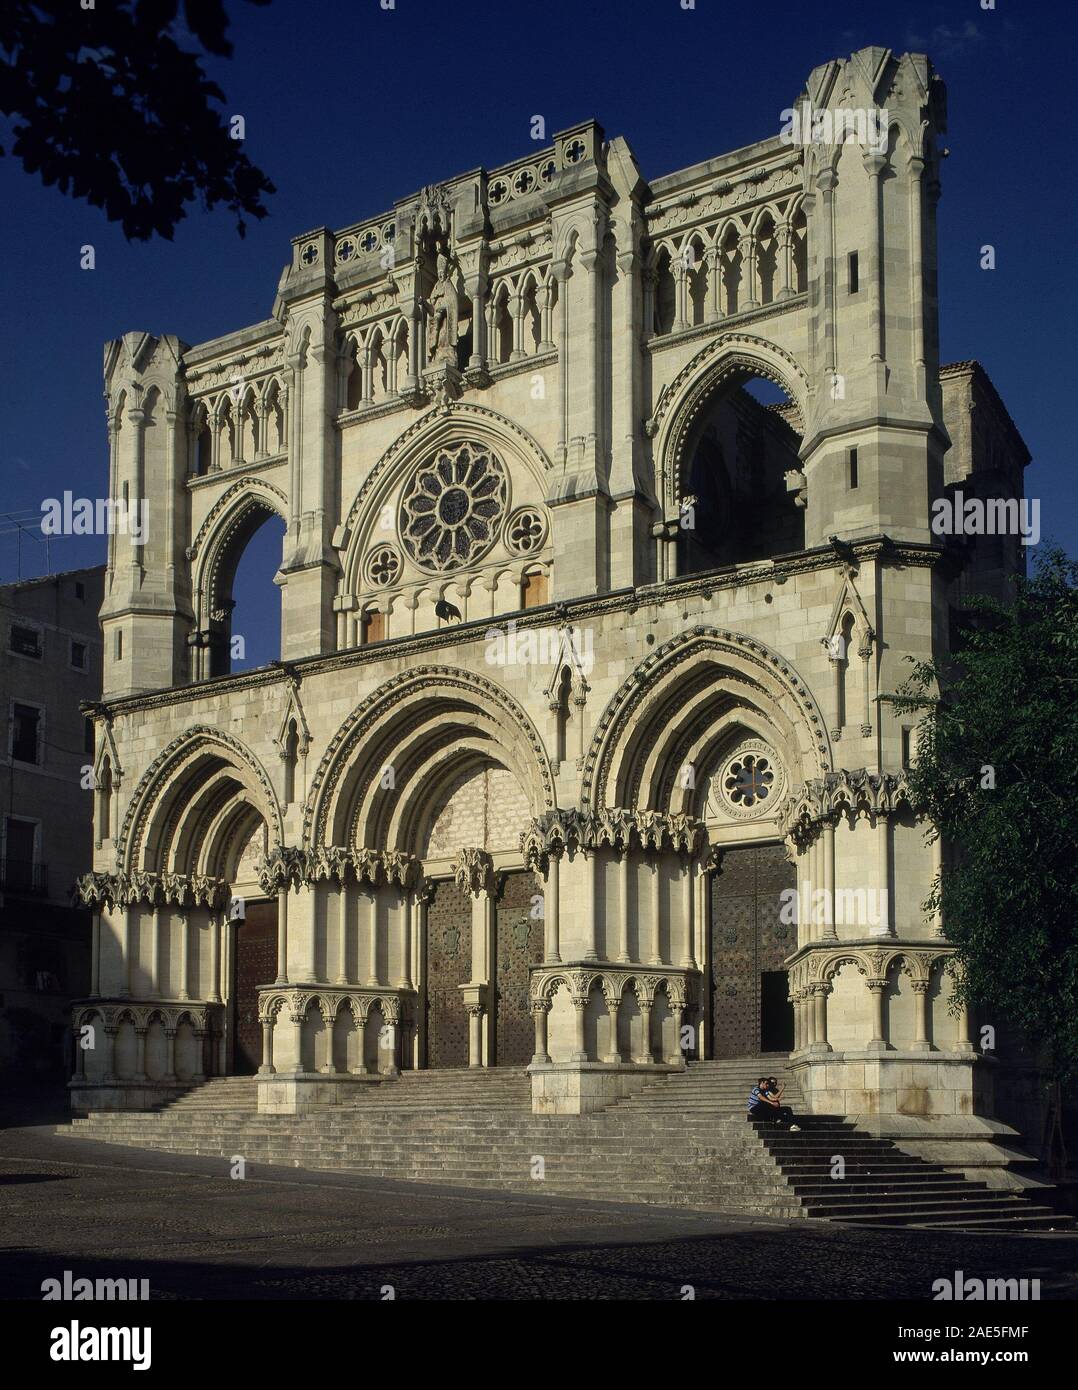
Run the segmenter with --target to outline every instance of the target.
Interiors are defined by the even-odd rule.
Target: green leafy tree
[[[103,209],[109,220],[120,223],[128,239],[146,240],[156,234],[170,239],[196,197],[208,210],[223,203],[236,215],[241,237],[248,217],[264,218],[263,196],[275,190],[266,175],[247,158],[215,103],[225,96],[202,70],[202,53],[181,47],[173,31],[211,56],[231,57],[223,0],[186,0],[180,25],[177,0],[103,0],[86,9],[78,0],[5,0],[0,7],[0,108],[10,129],[0,151],[11,154],[46,183]]]
[[[1078,1074],[1078,598],[1078,563],[1050,547],[1041,553],[1033,578],[1019,579],[1012,604],[981,597],[970,602],[973,621],[950,667],[921,663],[891,702],[901,711],[920,714],[911,782],[913,794],[953,848],[952,863],[935,885],[925,909],[942,912],[946,935],[956,948],[958,997],[1020,1030],[1037,1050],[1055,1080],[1047,1149],[1059,1169],[1059,1085]]]

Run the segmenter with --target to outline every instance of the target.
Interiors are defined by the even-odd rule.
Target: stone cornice
[[[512,618],[519,630],[633,612],[645,604],[678,604],[699,594],[706,600],[716,591],[733,588],[742,589],[753,583],[782,584],[799,575],[834,569],[838,563],[833,547],[825,546],[763,562],[757,567],[730,567],[648,586],[628,588],[586,599],[563,601],[499,616],[498,622]],[[334,653],[300,658],[289,663],[292,670],[304,677],[370,664],[379,664],[436,653],[470,639],[485,643],[493,621],[489,616],[425,634],[384,640],[368,648],[358,647]],[[112,717],[132,711],[193,702],[280,682],[285,678],[280,668],[261,669],[101,702]],[[896,567],[936,567],[946,555],[941,546],[893,542],[883,535],[849,542],[859,564],[878,560]]]

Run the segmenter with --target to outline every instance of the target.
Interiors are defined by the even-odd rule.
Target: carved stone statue
[[[429,360],[433,363],[456,366],[459,316],[459,300],[454,278],[454,267],[449,257],[443,253],[439,253],[437,259],[437,279],[427,302],[428,314],[428,329],[427,344]]]

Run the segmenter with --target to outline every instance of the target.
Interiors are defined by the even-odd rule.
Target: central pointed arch
[[[440,789],[471,769],[501,767],[511,773],[526,799],[531,816],[555,806],[552,775],[542,741],[523,708],[496,683],[458,668],[422,667],[388,681],[359,704],[334,737],[315,776],[304,814],[304,845],[312,849],[328,845],[388,847],[416,852],[422,842],[424,820]]]

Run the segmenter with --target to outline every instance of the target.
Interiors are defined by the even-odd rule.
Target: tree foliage
[[[1033,578],[1019,580],[1013,604],[980,598],[970,603],[974,621],[951,669],[921,663],[892,701],[899,710],[921,713],[911,778],[913,793],[953,849],[953,860],[925,907],[942,910],[946,936],[954,944],[960,968],[959,993],[985,1013],[1021,1029],[1040,1050],[1060,1080],[1078,1074],[1078,699],[1078,564],[1054,548],[1042,553]]]
[[[10,153],[47,184],[104,209],[130,239],[146,240],[156,234],[170,239],[196,197],[209,209],[224,203],[236,216],[241,237],[248,217],[264,218],[263,195],[275,191],[265,174],[248,160],[215,104],[225,96],[202,70],[202,53],[231,57],[223,0],[184,0],[182,24],[178,17],[178,0],[103,0],[86,9],[76,0],[5,0],[0,7],[0,109],[8,119],[9,132],[0,153]],[[182,48],[173,33],[192,39],[195,52]]]

